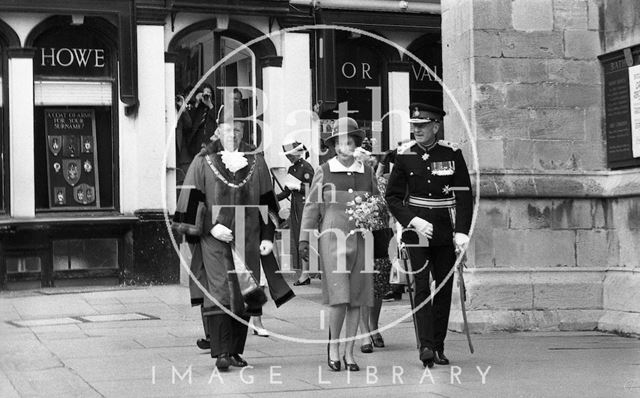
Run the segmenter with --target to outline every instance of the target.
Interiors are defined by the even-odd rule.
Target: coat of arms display
[[[91,109],[57,109],[51,108],[44,111],[47,142],[47,156],[49,203],[52,209],[74,209],[78,210],[100,206],[97,154],[96,141],[95,112]]]

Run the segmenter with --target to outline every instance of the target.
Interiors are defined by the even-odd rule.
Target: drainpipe
[[[427,3],[422,1],[410,0],[316,0],[290,0],[291,5],[307,6],[315,8],[356,10],[365,11],[394,12],[418,13],[441,14],[441,7],[439,2],[435,3]]]

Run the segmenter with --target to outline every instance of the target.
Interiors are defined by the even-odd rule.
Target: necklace
[[[206,155],[205,157],[210,167],[218,179],[219,179],[228,186],[236,189],[241,187],[245,185],[253,174],[256,163],[254,159],[248,174],[239,184],[232,183],[227,180],[217,169],[211,160],[210,155]]]

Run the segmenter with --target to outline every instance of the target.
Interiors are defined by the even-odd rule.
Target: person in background
[[[391,289],[390,280],[391,263],[388,252],[390,240],[394,237],[392,229],[388,227],[389,214],[386,208],[379,216],[382,225],[386,223],[387,227],[372,231],[374,239],[374,272],[374,302],[372,307],[362,306],[361,311],[360,328],[361,334],[368,334],[361,341],[360,349],[362,353],[372,353],[374,347],[381,348],[385,346],[384,340],[379,332],[371,333],[379,328],[379,320],[383,298]],[[376,157],[366,153],[359,155],[360,159],[374,170],[379,165]],[[386,187],[386,180],[383,178],[378,178],[378,189],[383,199]]]
[[[302,214],[306,197],[306,190],[313,180],[314,172],[313,167],[304,159],[308,158],[309,154],[305,146],[299,142],[295,141],[281,145],[287,159],[293,164],[289,167],[284,188],[277,196],[278,202],[290,197],[291,204],[289,216],[290,240],[290,257],[292,269],[300,270],[299,278],[292,284],[295,286],[306,285],[310,285],[309,265],[308,261],[302,260],[299,254],[298,247],[300,239],[300,227],[302,219]]]
[[[214,108],[213,87],[207,83],[202,84],[202,91],[196,94],[196,102],[195,107],[192,112],[192,125],[191,134],[186,139],[187,153],[192,159],[201,152],[199,151],[209,143],[210,139],[217,127],[217,113]]]

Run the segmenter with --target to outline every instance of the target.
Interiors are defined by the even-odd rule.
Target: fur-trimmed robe
[[[244,250],[244,258],[247,268],[252,271],[255,278],[260,280],[260,260],[259,245],[262,240],[274,241],[275,226],[270,217],[263,218],[258,208],[219,208],[214,220],[214,206],[249,206],[264,205],[277,214],[277,206],[271,180],[270,174],[262,153],[252,153],[256,148],[242,141],[237,151],[244,152],[248,162],[247,166],[235,173],[231,173],[222,162],[219,145],[212,145],[195,157],[187,173],[177,206],[176,214],[185,209],[192,190],[203,192],[206,203],[206,210],[202,234],[199,241],[194,248],[191,269],[196,279],[217,302],[213,302],[201,290],[194,281],[190,278],[191,305],[204,304],[203,315],[210,315],[222,312],[218,305],[231,309],[235,314],[244,314],[245,304],[241,295],[236,274],[227,272],[235,270],[230,245],[216,239],[209,233],[215,224],[220,223],[233,231],[234,241],[239,238],[235,218],[236,211],[242,211],[245,217]],[[280,280],[275,285],[280,287],[277,304],[281,304],[293,297],[293,293],[288,287],[280,274],[275,274],[277,267],[274,254],[261,258],[270,283],[274,273]]]

